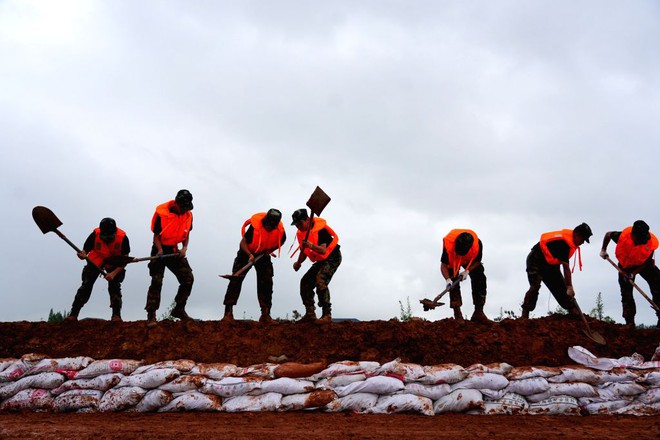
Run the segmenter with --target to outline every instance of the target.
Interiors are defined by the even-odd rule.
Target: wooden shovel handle
[[[632,279],[627,279],[630,283],[650,304],[653,309],[660,312],[660,308],[654,302]],[[628,274],[624,271],[615,263],[608,257],[605,259],[626,278]]]
[[[53,232],[54,232],[63,240],[73,248],[77,253],[81,253],[82,251],[62,233],[57,229],[54,229]],[[107,272],[96,264],[88,257],[84,258],[87,262],[87,263],[96,268],[101,273],[105,276],[107,275]]]

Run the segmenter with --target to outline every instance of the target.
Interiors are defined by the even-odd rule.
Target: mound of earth
[[[617,358],[638,353],[649,361],[659,343],[660,329],[633,329],[588,318],[591,329],[601,334],[607,341],[607,345],[598,345],[584,334],[583,321],[562,315],[527,320],[504,320],[498,323],[480,324],[449,319],[432,322],[420,320],[405,322],[395,321],[344,322],[321,324],[283,322],[267,325],[252,321],[238,321],[231,323],[212,321],[187,322],[163,321],[149,329],[144,321],[118,323],[94,319],[57,323],[33,322],[0,322],[0,357],[19,357],[28,353],[41,353],[52,357],[87,356],[97,359],[123,358],[142,359],[148,363],[177,359],[188,359],[198,362],[227,362],[242,366],[271,362],[291,361],[305,363],[322,361],[365,360],[384,363],[399,357],[402,361],[427,365],[454,363],[464,366],[479,363],[506,362],[515,366],[557,366],[575,363],[567,355],[568,347],[581,345],[599,357]]]

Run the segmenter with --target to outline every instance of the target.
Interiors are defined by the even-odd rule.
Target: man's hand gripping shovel
[[[463,277],[461,272],[454,281],[432,300],[428,299],[423,299],[419,301],[423,306],[424,311],[432,310],[439,306],[446,304],[438,301],[447,293],[452,290],[461,282]]]
[[[656,303],[634,282],[632,278],[628,277],[628,274],[623,270],[606,255],[605,259],[618,271],[622,274],[639,293],[649,302],[652,308],[656,311],[660,311],[660,309]]]

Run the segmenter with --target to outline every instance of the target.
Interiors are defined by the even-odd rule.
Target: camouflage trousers
[[[162,285],[164,276],[165,268],[169,269],[175,276],[179,283],[178,290],[174,300],[177,307],[185,307],[188,298],[191,292],[194,280],[192,270],[188,262],[187,258],[170,257],[166,258],[153,260],[148,265],[150,275],[152,279],[147,294],[147,300],[145,308],[146,312],[155,312],[160,306]]]
[[[471,285],[473,304],[476,307],[483,307],[485,304],[487,292],[487,279],[485,275],[485,270],[483,264],[480,264],[479,266],[469,273]],[[450,300],[450,308],[462,307],[462,298],[460,284],[457,284],[456,287],[449,292]],[[449,272],[451,278],[453,279],[456,275],[451,268]]]
[[[316,289],[316,294],[318,297],[318,304],[322,309],[324,313],[330,313],[331,309],[330,292],[328,286],[332,278],[342,261],[341,252],[337,246],[326,260],[315,262],[302,278],[300,284],[300,293],[302,301],[306,308],[314,308],[314,289]]]
[[[576,307],[576,300],[567,294],[567,287],[559,265],[552,265],[548,264],[540,250],[536,251],[532,250],[528,255],[526,262],[526,269],[530,287],[526,293],[522,305],[522,309],[528,311],[533,311],[536,306],[541,286],[541,283],[545,284],[561,307],[569,311]]]
[[[72,313],[75,317],[86,303],[87,303],[91,296],[94,284],[100,275],[100,271],[95,267],[88,264],[83,268],[81,276],[82,282],[75,296],[72,306]],[[122,305],[122,301],[121,284],[125,277],[125,270],[122,270],[112,281],[108,281],[108,290],[110,297],[110,306],[114,312],[120,312]]]
[[[633,294],[633,286],[624,276],[619,273],[618,280],[621,293],[623,314],[622,315],[626,322],[633,321],[636,314],[636,306]],[[647,265],[637,273],[649,284],[653,301],[656,305],[660,305],[660,269],[652,263]],[[660,312],[656,312],[657,317],[660,319]]]
[[[261,309],[270,309],[272,305],[273,283],[274,270],[270,255],[266,254],[256,261],[253,267],[255,268],[257,279],[257,295],[259,304]],[[227,306],[232,306],[236,305],[240,295],[243,281],[245,277],[242,277],[230,280],[229,284],[227,288],[223,304]],[[232,273],[234,273],[250,262],[248,256],[241,250],[239,250],[233,264]],[[250,269],[243,273],[244,276]]]

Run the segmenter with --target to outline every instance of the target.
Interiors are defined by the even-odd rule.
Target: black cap
[[[116,233],[117,229],[116,223],[114,219],[110,218],[103,218],[100,222],[99,226],[100,232],[102,235],[109,236],[113,235]]]
[[[267,211],[266,215],[263,220],[264,223],[270,226],[275,227],[278,225],[281,220],[282,216],[281,212],[276,209],[272,208]]]
[[[650,239],[649,227],[647,223],[642,220],[638,220],[633,223],[632,229],[632,233],[640,242],[645,243]]]
[[[584,223],[581,224],[574,228],[573,232],[578,234],[588,243],[590,243],[589,239],[593,234],[591,229],[588,224]]]
[[[295,225],[300,222],[308,218],[307,210],[304,207],[293,212],[292,217],[292,221],[291,225]]]
[[[455,250],[458,255],[466,255],[474,243],[474,238],[470,233],[464,232],[459,234],[455,242]]]
[[[193,202],[192,204],[193,196],[189,191],[185,189],[180,189],[175,198],[175,202],[184,210],[188,211],[193,209]]]

